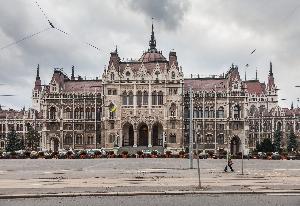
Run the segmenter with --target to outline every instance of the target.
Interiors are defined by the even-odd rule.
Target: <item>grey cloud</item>
[[[13,93],[18,96],[8,98],[0,97],[0,103],[20,108],[24,104],[28,107],[31,103],[30,98],[35,75],[36,64],[40,64],[40,74],[43,82],[48,83],[52,75],[53,67],[63,67],[65,72],[69,74],[71,70],[71,65],[75,65],[77,75],[92,77],[100,76],[104,67],[108,62],[110,52],[117,44],[121,58],[139,58],[143,50],[147,49],[150,32],[149,22],[153,16],[158,23],[156,36],[159,48],[165,54],[172,49],[177,51],[179,62],[183,67],[185,74],[219,74],[225,72],[232,62],[239,65],[242,78],[244,75],[244,66],[247,62],[250,66],[247,75],[249,79],[255,77],[255,69],[258,68],[259,76],[262,81],[267,81],[269,61],[273,61],[274,73],[281,97],[289,99],[288,105],[299,96],[300,91],[292,86],[299,83],[300,75],[299,71],[300,39],[300,28],[297,24],[300,20],[300,8],[298,0],[247,0],[243,1],[237,0],[226,1],[222,0],[130,0],[71,0],[39,0],[40,4],[55,25],[73,35],[72,38],[54,30],[49,31],[4,50],[0,51],[0,83],[8,83],[8,86],[0,87],[0,94]],[[26,35],[43,29],[49,26],[40,11],[32,1],[16,0],[0,0],[1,4],[0,11],[0,47],[19,39]],[[90,42],[101,49],[100,52],[82,43],[86,41]],[[249,55],[253,48],[258,49],[253,55]]]
[[[129,6],[130,6],[132,10],[137,11],[141,13],[146,15],[149,19],[151,18],[155,18],[156,20],[161,21],[166,28],[170,30],[174,30],[179,26],[183,19],[185,14],[188,10],[189,6],[189,1],[173,0],[143,0],[145,1],[137,0],[130,0],[129,2]]]

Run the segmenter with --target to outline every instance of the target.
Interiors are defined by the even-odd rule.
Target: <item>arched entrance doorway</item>
[[[143,123],[137,128],[139,128],[138,131],[138,145],[141,146],[148,146],[148,126],[144,123]]]
[[[230,144],[230,150],[232,155],[237,155],[235,154],[239,153],[240,143],[240,138],[238,136],[234,136],[231,141]]]
[[[155,146],[162,146],[163,144],[163,128],[161,124],[157,122],[157,123],[154,124],[152,128],[152,145]]]
[[[56,137],[51,137],[50,142],[50,149],[55,152],[57,152],[59,148],[59,139]]]
[[[123,145],[124,146],[133,146],[134,144],[134,134],[133,125],[129,123],[125,123],[127,124],[124,124],[122,131]]]

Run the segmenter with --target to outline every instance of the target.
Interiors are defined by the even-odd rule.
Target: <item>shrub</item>
[[[122,155],[124,156],[128,156],[128,151],[122,151]]]
[[[169,157],[167,158],[171,157],[172,152],[170,151],[166,151],[166,157]]]
[[[143,152],[141,151],[137,151],[137,153],[138,157],[142,157],[143,156]]]
[[[115,157],[114,151],[108,151],[108,157],[113,158]]]
[[[208,154],[211,159],[214,154],[214,151],[208,151]]]
[[[184,151],[180,151],[179,154],[180,157],[184,157],[185,153]]]
[[[17,157],[17,153],[14,151],[13,150],[10,154],[10,156],[13,160],[14,159]]]
[[[94,153],[95,157],[100,157],[102,153],[98,150],[97,149]]]
[[[57,158],[59,153],[57,152],[52,152],[51,155],[52,158]]]
[[[41,152],[38,152],[38,158],[43,158],[45,155],[43,151],[39,151]]]
[[[27,150],[27,151],[24,152],[25,159],[26,158],[30,158],[30,154],[31,152]]]
[[[157,156],[158,152],[157,154],[157,151],[153,150],[151,153],[151,155]]]

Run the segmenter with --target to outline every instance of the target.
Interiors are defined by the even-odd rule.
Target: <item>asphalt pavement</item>
[[[144,205],[151,206],[163,206],[161,205],[179,206],[183,205],[188,206],[235,206],[245,205],[250,206],[255,206],[259,205],[268,206],[300,206],[300,196],[291,194],[288,195],[284,194],[280,194],[278,195],[196,195],[174,196],[145,196],[113,197],[109,196],[101,197],[72,197],[44,198],[15,199],[5,200],[0,200],[0,205],[11,206],[36,206],[34,205],[43,206],[57,206],[61,205],[66,206],[97,206],[102,205],[127,206],[140,206]]]

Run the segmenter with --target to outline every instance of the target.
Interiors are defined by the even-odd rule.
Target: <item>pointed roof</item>
[[[151,38],[149,42],[149,47],[148,51],[143,53],[143,54],[139,60],[139,62],[165,62],[167,61],[165,57],[162,54],[162,52],[158,51],[156,47],[156,41],[154,31],[154,27],[152,22],[152,25]]]
[[[154,27],[152,22],[152,27],[151,38],[149,42],[149,47],[151,47],[147,50],[150,52],[157,52],[156,45],[156,41],[154,33]]]

